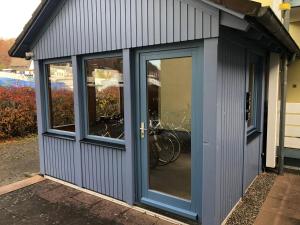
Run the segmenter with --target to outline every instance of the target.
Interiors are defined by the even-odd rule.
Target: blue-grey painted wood
[[[36,102],[37,121],[38,129],[38,136],[39,154],[40,168],[40,172],[41,174],[45,174],[45,156],[43,142],[43,138],[42,134],[46,131],[46,124],[44,114],[45,116],[45,110],[43,98],[44,98],[44,79],[41,66],[38,61],[34,61],[35,82]]]
[[[72,68],[74,84],[74,103],[75,125],[75,129],[76,127],[75,135],[76,139],[74,157],[74,161],[75,165],[77,165],[75,168],[75,181],[76,185],[82,187],[82,177],[81,156],[81,148],[80,144],[78,140],[82,140],[84,136],[84,123],[82,119],[84,116],[82,97],[83,95],[83,86],[81,74],[81,67],[80,69],[81,62],[78,58],[77,56],[72,56]]]
[[[142,19],[138,20],[137,21],[137,46],[142,46],[143,44],[143,28],[142,23],[143,23]],[[136,14],[137,18],[142,18],[142,1],[144,0],[136,0]]]
[[[220,163],[220,172],[219,187],[220,189],[217,209],[219,214],[218,219],[220,224],[242,196],[243,174],[243,156],[245,135],[244,128],[245,124],[244,120],[245,106],[245,62],[246,50],[237,44],[221,39],[219,46],[219,58],[218,65],[219,69],[218,76],[218,118],[219,132],[217,142],[218,160]]]
[[[181,38],[180,39],[181,41],[185,41],[187,40],[188,32],[188,6],[185,2],[181,2],[180,7],[180,34]]]
[[[40,35],[37,35],[38,39],[34,44],[33,49],[36,59],[44,59],[99,52],[152,45],[157,44],[168,43],[205,38],[217,37],[219,34],[219,11],[216,9],[200,1],[190,0],[116,0],[89,0],[85,1],[75,0],[66,0],[57,13]]]
[[[160,3],[160,33],[160,43],[162,43],[162,44],[167,42],[167,0],[161,0]]]
[[[188,24],[187,28],[187,32],[188,40],[192,40],[195,39],[195,24],[190,21],[194,21],[195,17],[195,10],[196,12],[195,8],[194,8],[189,5],[188,6],[188,20],[187,24]]]
[[[82,167],[83,187],[97,192],[120,200],[124,200],[125,196],[124,195],[125,185],[127,177],[124,173],[125,167],[124,169],[125,152],[118,149],[110,148],[91,144],[81,143]]]
[[[128,204],[133,204],[135,200],[135,190],[134,169],[134,157],[135,145],[134,132],[135,126],[134,117],[132,96],[134,96],[134,87],[133,83],[134,79],[132,69],[133,64],[131,60],[133,58],[130,50],[126,48],[123,52],[123,58],[124,90],[124,121],[126,121],[124,125],[125,127],[125,142],[126,150],[124,166],[126,172],[125,191],[124,199]]]
[[[59,138],[48,136],[43,136],[44,149],[45,155],[45,174],[65,181],[75,184],[75,162],[74,158],[75,146],[75,141]]]
[[[216,66],[218,63],[218,38],[213,39],[204,39],[204,53],[203,94],[203,154],[202,189],[202,224],[218,224],[217,214],[219,191],[220,165],[218,155],[220,152],[220,147],[217,143],[219,132],[219,124],[220,120],[216,119],[218,110],[217,98],[218,88],[218,70]]]
[[[120,0],[116,0],[116,49],[121,49],[122,47],[121,40],[122,42],[121,37],[121,5]]]
[[[161,42],[161,13],[157,13],[157,16],[154,17],[154,43],[156,44],[160,44]],[[154,1],[154,12],[160,12],[161,8],[160,9],[161,5],[160,6],[161,2],[162,1],[156,1],[158,0]]]
[[[247,144],[244,155],[245,158],[244,163],[245,161],[244,170],[244,192],[246,191],[249,186],[259,173],[260,158],[261,142],[261,137],[259,136],[257,137],[249,143]]]
[[[166,25],[167,29],[167,43],[172,43],[174,40],[174,18],[174,10],[168,10],[166,11],[167,23]],[[167,9],[174,8],[174,1],[172,0],[167,0]]]
[[[154,0],[148,0],[147,12],[148,14],[148,45],[153,45],[154,43],[154,34],[155,36],[154,29],[154,21],[155,17],[154,12],[155,14],[154,9]]]

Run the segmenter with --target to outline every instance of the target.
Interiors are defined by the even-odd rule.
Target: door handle
[[[145,131],[148,129],[145,129],[145,123],[143,122],[141,122],[140,129],[140,134],[141,138],[144,138],[145,136]]]

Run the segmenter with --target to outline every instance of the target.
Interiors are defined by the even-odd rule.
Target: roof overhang
[[[261,4],[256,2],[243,0],[201,0],[204,2],[212,6],[217,8],[221,11],[240,19],[239,23],[235,25],[245,27],[246,30],[246,24],[241,22],[242,19],[251,25],[258,28],[260,32],[264,33],[269,37],[275,40],[285,51],[291,55],[297,54],[300,55],[300,50],[298,46],[287,30],[285,28],[282,23],[275,14],[269,7],[262,7]],[[25,57],[25,53],[30,51],[33,45],[37,35],[43,29],[48,20],[52,15],[58,5],[62,4],[63,0],[42,0],[40,4],[33,14],[31,19],[25,26],[22,32],[16,40],[14,44],[9,51],[9,55],[13,57]],[[226,22],[230,22],[232,18],[225,16]]]
[[[270,38],[275,40],[278,45],[285,49],[285,51],[291,55],[295,54],[300,55],[300,51],[299,47],[295,41],[279,19],[270,7],[262,7],[260,3],[255,2],[251,1],[233,0],[203,0],[208,4],[212,5],[226,12],[243,20],[248,22],[251,26],[256,28]],[[244,24],[245,28],[247,26]]]

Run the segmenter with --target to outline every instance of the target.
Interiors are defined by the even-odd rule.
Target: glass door
[[[194,195],[193,190],[198,182],[193,182],[193,164],[192,160],[193,152],[193,144],[192,139],[195,138],[193,126],[193,111],[192,103],[194,98],[192,93],[193,77],[196,73],[195,68],[195,62],[198,57],[194,56],[196,49],[188,50],[177,50],[159,53],[149,53],[141,54],[140,61],[140,71],[141,121],[140,126],[141,150],[141,202],[170,211],[194,219],[197,217],[196,210],[192,203]],[[194,179],[201,179],[200,175],[199,177]]]

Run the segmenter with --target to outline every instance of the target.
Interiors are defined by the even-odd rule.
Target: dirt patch
[[[226,223],[226,225],[252,225],[254,222],[267,196],[273,185],[277,175],[273,173],[261,173],[256,179],[252,185],[250,186],[242,200],[237,206],[235,210],[229,218]]]
[[[14,182],[22,180],[32,174],[39,172],[39,162],[38,145],[38,141],[36,136],[31,136],[33,137],[28,137],[20,139],[12,140],[2,143],[0,143],[0,186],[6,185]]]

